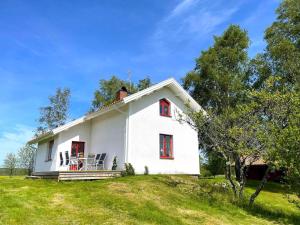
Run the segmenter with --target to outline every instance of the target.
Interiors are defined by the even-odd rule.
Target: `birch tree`
[[[4,158],[4,167],[8,169],[9,171],[9,175],[12,176],[15,172],[15,170],[17,166],[17,158],[15,154],[13,153],[8,153],[6,156],[5,160]]]

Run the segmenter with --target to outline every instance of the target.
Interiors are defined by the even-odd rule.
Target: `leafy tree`
[[[151,82],[150,78],[148,77],[145,78],[140,80],[139,81],[137,85],[137,91],[140,91],[149,87],[152,85]]]
[[[69,102],[70,94],[70,90],[67,88],[63,88],[65,89],[58,88],[54,96],[50,96],[49,99],[50,103],[49,106],[41,107],[40,110],[40,117],[38,121],[40,125],[37,129],[36,135],[39,135],[47,132],[62,125],[64,125],[68,118]]]
[[[34,159],[36,151],[36,147],[32,145],[26,144],[25,146],[21,148],[18,152],[18,162],[20,167],[28,170],[28,175],[30,175],[33,170],[34,164]]]
[[[249,97],[248,102],[242,102],[234,107],[229,108],[222,113],[217,114],[213,111],[209,111],[207,116],[200,112],[189,114],[193,122],[189,122],[202,132],[202,138],[210,141],[204,141],[214,152],[221,154],[226,161],[226,176],[236,197],[242,198],[246,181],[247,166],[251,164],[258,159],[263,159],[268,166],[264,176],[249,200],[251,206],[267,181],[269,171],[273,169],[286,168],[289,174],[293,174],[294,179],[299,173],[300,145],[300,96],[298,91],[292,91],[287,87],[278,91],[278,84],[280,84],[280,78],[272,77],[265,81],[261,90],[250,90],[246,92]],[[231,166],[236,160],[237,156],[240,160],[240,178],[236,182],[232,177]]]
[[[99,82],[99,89],[95,91],[94,96],[94,98],[92,102],[92,106],[90,111],[94,111],[103,106],[111,103],[115,101],[116,92],[123,86],[125,86],[129,92],[130,93],[134,93],[138,91],[142,90],[152,85],[151,82],[150,78],[146,77],[145,79],[140,80],[137,84],[129,82],[129,81],[122,80],[115,76],[112,76],[109,80],[101,79]]]
[[[247,86],[248,56],[247,51],[249,44],[249,39],[246,31],[235,25],[231,25],[220,37],[214,37],[214,45],[206,51],[202,51],[201,56],[196,59],[196,65],[195,69],[186,75],[183,79],[183,85],[204,109],[209,110],[213,110],[216,115],[220,114],[229,108],[244,100],[245,96],[244,94]],[[211,145],[214,143],[209,143],[211,140],[203,133],[207,131],[199,129],[200,143],[200,148],[207,153],[211,150]],[[240,163],[239,157],[235,157],[236,161],[235,163],[237,179],[239,179]],[[212,159],[217,154],[212,154],[210,159],[217,162],[218,158]]]
[[[252,62],[250,77],[250,83],[252,83],[254,88],[260,89],[264,89],[265,81],[271,77],[278,77],[274,89],[283,96],[290,95],[286,100],[293,103],[288,108],[298,104],[299,98],[300,78],[300,2],[297,0],[284,0],[276,11],[277,15],[276,21],[266,30],[265,37],[267,44],[265,51],[257,56]],[[299,114],[295,113],[289,113],[284,116],[289,123],[295,126],[288,126],[278,130],[278,134],[282,134],[275,140],[276,146],[281,146],[280,155],[276,160],[277,164],[281,163],[281,166],[287,169],[286,178],[291,185],[296,186],[296,190],[300,188],[299,164],[297,164],[299,158],[299,147],[299,139],[295,138],[298,131],[300,130],[295,129],[296,124],[299,123]],[[296,108],[289,111],[297,112]],[[280,108],[287,113],[284,109],[284,105]],[[274,97],[276,97],[273,90]]]
[[[226,176],[236,197],[242,198],[246,181],[246,175],[248,166],[258,159],[262,159],[269,166],[263,178],[249,199],[249,204],[252,205],[267,181],[270,170],[284,167],[287,171],[289,183],[299,186],[300,121],[299,70],[300,72],[299,49],[300,45],[299,34],[300,2],[293,0],[285,0],[277,10],[278,18],[266,32],[265,38],[267,42],[267,47],[264,53],[260,54],[248,64],[247,54],[248,38],[243,38],[242,32],[238,32],[238,27],[232,25],[221,37],[215,38],[215,45],[198,57],[196,68],[184,78],[184,86],[206,110],[207,114],[191,112],[188,122],[199,130],[200,147],[208,152],[212,152],[223,157],[226,163]],[[235,181],[232,177],[231,168],[234,163],[237,176]]]
[[[296,184],[300,190],[299,183],[300,165],[299,161],[300,157],[300,93],[295,90],[291,90],[289,86],[280,87],[285,78],[281,77],[272,77],[264,82],[263,89],[256,91],[251,91],[251,95],[253,98],[252,104],[247,106],[252,114],[256,118],[258,122],[254,129],[261,130],[256,137],[260,142],[263,147],[259,153],[260,156],[268,166],[264,178],[258,186],[256,190],[252,195],[249,201],[250,205],[254,202],[255,199],[262,189],[267,180],[269,170],[276,169],[285,168],[287,172],[288,177],[293,177]]]
[[[265,31],[265,38],[267,45],[265,52],[257,56],[253,61],[253,72],[251,78],[255,87],[259,87],[269,76],[275,76],[283,78],[279,81],[284,85],[290,85],[299,88],[300,78],[300,6],[300,0],[284,0],[276,11],[277,15],[277,20]]]
[[[4,167],[10,170],[9,171],[9,173],[11,177],[14,173],[17,166],[17,158],[15,154],[13,153],[8,153],[6,156],[5,160],[4,158]]]
[[[247,51],[249,44],[249,39],[246,31],[235,25],[231,25],[220,37],[214,37],[214,45],[206,51],[202,51],[201,56],[196,59],[196,65],[195,69],[187,74],[183,79],[183,85],[204,109],[214,108],[215,112],[221,112],[229,106],[235,105],[240,99],[242,97],[245,86],[244,82],[246,78],[247,64],[248,60]]]

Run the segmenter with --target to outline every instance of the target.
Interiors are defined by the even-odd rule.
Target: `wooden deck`
[[[95,171],[61,171],[41,172],[33,172],[32,175],[27,178],[38,179],[57,179],[58,181],[73,180],[95,180],[108,179],[118,177],[122,176],[121,175],[121,171],[105,170],[99,170]]]

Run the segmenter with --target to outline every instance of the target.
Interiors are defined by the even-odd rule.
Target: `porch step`
[[[34,177],[39,177],[41,179],[58,179],[59,173],[58,171],[50,171],[48,172],[33,172],[31,176]]]
[[[29,179],[41,179],[41,177],[39,176],[27,176],[24,178]]]
[[[33,171],[32,176],[28,176],[29,179],[57,179],[58,181],[73,180],[94,180],[109,179],[122,176],[121,175],[121,171],[103,170],[98,170],[96,171],[61,171],[41,172],[34,172]]]
[[[93,180],[110,179],[116,177],[120,177],[121,175],[121,171],[60,171],[59,173],[58,180]]]

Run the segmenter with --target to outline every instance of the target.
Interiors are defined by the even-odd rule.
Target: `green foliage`
[[[5,160],[4,158],[4,167],[8,169],[9,170],[9,174],[10,176],[14,175],[16,167],[17,167],[17,158],[15,154],[13,153],[8,153],[6,156]]]
[[[146,78],[141,80],[136,84],[128,81],[122,80],[115,76],[112,76],[109,80],[101,79],[99,82],[99,89],[95,91],[94,96],[94,98],[92,102],[92,106],[90,111],[94,111],[102,107],[103,106],[110,104],[115,101],[115,97],[117,92],[120,88],[124,86],[128,91],[131,94],[144,89],[147,88],[152,85],[151,82],[150,78],[146,77]]]
[[[200,146],[207,154],[211,152],[222,156],[226,163],[226,176],[229,180],[235,195],[242,196],[246,181],[244,172],[246,164],[250,164],[259,159],[263,159],[271,169],[278,168],[286,168],[288,182],[299,188],[300,136],[299,101],[300,57],[300,2],[296,0],[284,0],[277,10],[278,19],[266,30],[265,37],[267,44],[266,50],[262,54],[258,54],[251,62],[248,61],[247,50],[249,42],[246,32],[233,25],[226,30],[222,36],[215,38],[214,46],[203,52],[197,60],[196,68],[183,79],[184,86],[192,95],[206,110],[208,114],[196,113],[191,113],[192,123],[199,131]],[[267,180],[263,179],[252,196],[254,198],[258,195]],[[231,168],[235,164],[238,185],[232,178]],[[213,156],[211,162],[215,162]]]
[[[126,171],[127,175],[132,176],[136,175],[135,174],[135,171],[131,163],[127,163],[129,164],[125,164]]]
[[[36,147],[32,145],[27,144],[21,148],[18,152],[18,163],[20,168],[24,168],[27,169],[28,173],[29,176],[33,170],[34,163],[34,159],[37,148]]]
[[[200,176],[203,177],[211,177],[212,175],[212,174],[207,168],[207,164],[201,164],[200,167]]]
[[[210,173],[212,176],[221,175],[219,174],[224,174],[225,162],[224,158],[220,155],[215,152],[209,152],[208,154],[206,168]]]
[[[183,87],[188,90],[195,100],[205,109],[209,109],[214,108],[215,111],[219,112],[223,111],[226,107],[235,105],[242,97],[245,85],[245,81],[246,75],[248,58],[247,51],[249,44],[249,39],[246,31],[235,25],[231,25],[220,37],[215,37],[213,47],[211,47],[206,51],[202,51],[201,56],[196,59],[196,65],[195,69],[186,75],[183,79]]]
[[[225,111],[239,103],[245,101],[245,91],[247,87],[248,67],[248,53],[249,39],[246,31],[235,25],[231,25],[220,37],[214,37],[214,45],[206,51],[202,51],[201,55],[196,61],[196,65],[195,69],[186,75],[183,79],[183,85],[204,109],[208,111],[213,111],[215,115],[221,114],[225,115]],[[213,151],[214,141],[206,135],[207,129],[198,129],[200,140],[200,148],[207,154]],[[213,158],[218,154],[211,154],[211,160],[210,165],[214,164],[214,166],[210,167],[212,174],[219,172],[217,162],[218,158]],[[225,131],[230,127],[230,123],[226,123],[227,127],[223,126]],[[219,166],[220,171],[222,166]]]
[[[280,80],[283,85],[290,85],[299,88],[300,80],[300,18],[300,0],[284,0],[276,11],[277,15],[277,20],[265,31],[265,39],[267,43],[266,51],[263,53],[258,55],[253,62],[254,73],[252,77],[255,81],[254,83],[257,88],[270,76],[275,76],[283,78]]]
[[[112,170],[116,170],[117,168],[117,156],[115,156],[113,160]]]
[[[40,118],[38,119],[39,125],[38,129],[37,127],[36,135],[39,135],[47,132],[62,125],[64,125],[68,118],[69,102],[70,94],[70,90],[67,88],[63,88],[65,89],[58,88],[54,96],[50,96],[49,99],[50,103],[49,106],[41,107],[40,110]]]
[[[299,172],[300,165],[299,161],[300,157],[300,153],[299,149],[300,143],[300,97],[299,92],[291,90],[287,87],[281,87],[278,91],[278,86],[281,78],[272,77],[265,81],[261,89],[255,90],[247,91],[248,101],[229,108],[222,113],[216,113],[213,111],[208,111],[208,117],[201,112],[190,115],[198,129],[202,131],[202,136],[201,141],[213,149],[213,151],[223,156],[228,166],[227,172],[227,176],[230,180],[230,167],[238,158],[241,163],[240,167],[241,179],[238,186],[232,179],[231,182],[234,192],[239,190],[241,197],[243,193],[243,187],[246,182],[244,170],[247,163],[252,163],[258,159],[263,159],[271,169],[276,168],[286,168],[290,177],[296,182]]]
[[[136,86],[137,91],[140,91],[149,87],[152,85],[151,81],[149,77],[146,77],[146,78],[139,80],[139,81]]]
[[[294,189],[300,190],[300,134],[300,115],[299,117],[300,100],[299,92],[300,84],[300,1],[296,0],[284,0],[276,11],[277,15],[277,20],[265,31],[265,39],[267,43],[267,47],[264,53],[258,55],[252,64],[252,77],[254,81],[254,87],[262,91],[254,93],[259,100],[256,104],[265,105],[265,121],[268,131],[269,137],[266,137],[272,150],[265,156],[266,160],[272,161],[272,166],[277,167],[282,167],[287,170],[286,177],[287,181],[291,184]]]
[[[124,176],[133,176],[135,175],[135,171],[131,163],[125,163],[125,169],[126,170],[122,171],[121,175]]]
[[[149,173],[149,171],[148,166],[145,166],[145,168],[144,175],[148,175]]]

